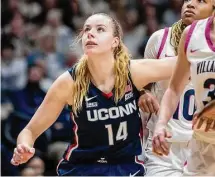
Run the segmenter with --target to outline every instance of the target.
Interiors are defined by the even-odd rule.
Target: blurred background
[[[16,139],[19,133],[29,121],[43,100],[48,88],[58,76],[69,68],[74,65],[82,54],[82,50],[80,44],[74,44],[75,39],[87,17],[94,13],[101,12],[113,15],[118,19],[122,26],[124,33],[124,42],[127,47],[134,58],[143,58],[146,43],[153,32],[166,26],[170,26],[180,18],[180,11],[183,0],[2,0],[1,13],[1,128],[1,175],[6,176],[52,176],[56,175],[55,169],[65,150],[68,144],[73,139],[72,124],[69,111],[66,107],[62,112],[57,121],[45,132],[40,137],[35,143],[36,152],[35,156],[26,164],[16,167],[10,165],[10,160],[16,143]]]

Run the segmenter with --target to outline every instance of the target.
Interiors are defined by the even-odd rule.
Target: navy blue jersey
[[[73,114],[74,127],[73,128],[75,134],[75,138],[64,154],[64,159],[65,159],[74,163],[87,163],[87,162],[91,163],[98,160],[104,161],[104,163],[109,161],[113,161],[117,162],[121,159],[128,159],[135,156],[140,155],[142,151],[141,144],[141,139],[140,135],[141,127],[141,120],[140,115],[139,108],[137,103],[140,95],[138,91],[132,82],[131,78],[130,78],[127,83],[125,94],[121,100],[116,104],[114,101],[114,89],[111,93],[107,94],[104,93],[100,90],[92,83],[90,83],[88,92],[82,104],[82,108],[77,114],[77,116],[74,115],[71,109],[71,114]],[[74,71],[75,66],[69,70],[69,72],[75,81]]]

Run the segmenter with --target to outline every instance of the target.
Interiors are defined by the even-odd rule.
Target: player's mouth
[[[85,45],[88,46],[95,46],[99,44],[94,43],[96,42],[91,41],[87,41]]]
[[[186,10],[184,13],[184,14],[186,17],[193,16],[196,14],[191,10]]]

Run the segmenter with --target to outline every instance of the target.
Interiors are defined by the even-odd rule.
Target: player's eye
[[[98,27],[97,30],[99,32],[104,32],[106,30],[102,27]]]
[[[86,32],[90,31],[90,28],[89,27],[85,27],[84,30],[84,32]]]

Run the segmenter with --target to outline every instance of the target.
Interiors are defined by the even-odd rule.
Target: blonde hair
[[[179,21],[173,24],[172,27],[171,34],[170,43],[174,48],[175,54],[178,55],[178,48],[181,36],[183,32],[187,25],[182,22],[182,20],[179,20]]]
[[[113,18],[107,15],[108,14],[106,14],[100,13],[95,15],[102,15],[107,17],[111,20],[113,25],[114,33],[113,32],[114,37],[118,37],[120,41],[118,47],[115,48],[113,52],[115,60],[114,69],[115,80],[114,87],[115,88],[114,99],[115,103],[116,103],[124,96],[125,92],[125,90],[129,76],[129,63],[130,57],[127,49],[124,45],[122,41],[122,30],[120,24]],[[76,66],[75,73],[75,80],[73,90],[73,111],[77,116],[77,112],[81,110],[84,97],[85,97],[88,91],[90,82],[91,75],[88,68],[87,61],[88,60],[86,55],[84,55],[77,64]]]

